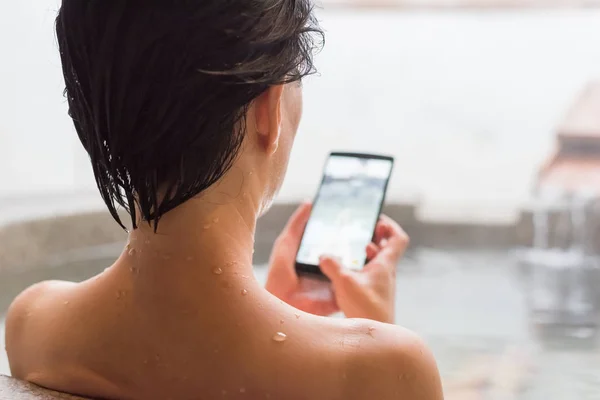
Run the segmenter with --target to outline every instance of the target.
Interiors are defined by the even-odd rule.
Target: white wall
[[[0,19],[0,128],[0,144],[1,148],[0,167],[0,195],[13,194],[34,191],[56,190],[71,187],[75,184],[74,169],[74,149],[73,130],[66,114],[66,105],[62,93],[63,86],[59,60],[53,33],[53,23],[56,8],[54,0],[4,2]]]
[[[588,81],[600,76],[600,11],[544,12],[413,13],[401,14],[386,11],[367,14],[344,13],[323,15],[323,25],[328,29],[327,46],[317,61],[323,75],[306,84],[305,115],[283,197],[302,197],[318,180],[320,163],[307,162],[311,153],[321,160],[330,147],[393,153],[397,159],[397,166],[391,188],[391,198],[401,198],[404,193],[417,191],[423,194],[427,202],[445,205],[486,203],[491,206],[519,202],[528,193],[534,171],[553,145],[554,130],[574,98]]]
[[[308,79],[305,85],[305,114],[281,200],[312,197],[326,152],[333,149],[386,152],[396,156],[398,163],[391,189],[391,198],[402,198],[407,192],[421,191],[430,202],[455,203],[516,203],[526,195],[534,169],[551,146],[553,130],[575,95],[589,79],[600,75],[600,11],[583,10],[571,12],[488,12],[453,14],[375,12],[359,14],[351,11],[321,12],[322,24],[328,31],[326,49],[316,60],[322,76]],[[89,189],[94,187],[85,156],[81,150],[66,112],[60,66],[53,31],[57,0],[23,0],[4,3],[0,19],[0,196],[58,190]]]

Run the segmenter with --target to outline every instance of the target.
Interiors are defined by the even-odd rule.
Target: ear
[[[255,121],[257,134],[259,143],[266,152],[270,154],[274,154],[278,148],[281,131],[281,105],[283,92],[284,88],[283,85],[277,85],[269,88],[255,100],[254,111],[255,109]]]

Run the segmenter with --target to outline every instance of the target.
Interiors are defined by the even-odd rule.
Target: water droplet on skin
[[[219,218],[217,218],[219,217],[215,218],[211,221],[216,224],[217,223],[219,222]]]
[[[210,224],[205,224],[203,227],[204,230],[208,230],[211,226]]]
[[[147,245],[150,244],[150,240],[148,239],[146,239],[144,243]]]
[[[136,252],[136,249],[135,248],[131,248],[128,253],[131,256],[135,256]]]
[[[283,342],[287,339],[287,335],[286,334],[281,332],[277,332],[273,337],[273,340],[276,342]]]
[[[242,296],[246,296],[248,294],[248,290],[244,289],[241,291]]]
[[[285,322],[282,318],[280,321],[280,324],[284,324]]]
[[[241,389],[240,387],[240,393],[245,393],[246,391],[246,389],[242,387]]]
[[[189,262],[189,261],[193,261],[193,257],[189,256],[185,259]]]
[[[118,290],[120,291],[117,291],[117,299],[121,299],[126,293],[126,292],[122,290]]]
[[[250,176],[254,174],[253,173],[251,170],[249,173]]]
[[[220,267],[216,267],[218,268],[213,269],[213,273],[217,275],[221,275],[223,272],[223,271]]]
[[[134,274],[137,274],[139,270],[138,269],[138,268],[132,266],[132,267],[129,268],[130,272]]]
[[[295,314],[296,319],[299,319],[300,318],[300,314]]]
[[[68,305],[69,303],[69,301],[64,301],[64,305]]]

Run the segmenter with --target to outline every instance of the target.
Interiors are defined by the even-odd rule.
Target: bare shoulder
[[[38,342],[34,338],[40,327],[39,317],[44,316],[51,317],[47,312],[46,304],[53,299],[73,286],[75,284],[69,282],[55,281],[47,281],[33,285],[25,290],[17,296],[10,306],[7,312],[5,324],[6,334],[5,333],[6,348],[9,358],[12,375],[18,378],[22,377],[20,373],[22,370],[21,366],[25,364],[28,357],[27,353],[34,353],[32,343]]]
[[[48,297],[55,293],[65,289],[73,284],[68,282],[54,281],[45,281],[31,286],[19,294],[11,304],[7,312],[6,323],[7,334],[21,331],[32,312],[42,304],[43,304]]]
[[[58,294],[70,288],[76,284],[62,281],[44,281],[31,286],[19,294],[11,304],[8,310],[6,324],[7,328],[17,328],[22,325],[27,319],[28,314],[43,303],[54,294]]]
[[[398,326],[358,320],[354,321],[355,329],[366,332],[366,336],[360,342],[360,351],[356,352],[349,364],[348,379],[351,386],[347,398],[354,400],[374,398],[383,400],[394,399],[429,400],[443,400],[443,394],[441,381],[437,365],[432,353],[422,339],[413,332]]]

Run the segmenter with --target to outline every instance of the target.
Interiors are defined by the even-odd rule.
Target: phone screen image
[[[331,154],[326,164],[322,183],[313,205],[311,215],[307,224],[296,260],[297,264],[318,266],[320,257],[324,255],[335,257],[347,268],[358,270],[363,269],[366,259],[366,247],[371,242],[381,209],[394,160],[387,158],[373,158]]]

